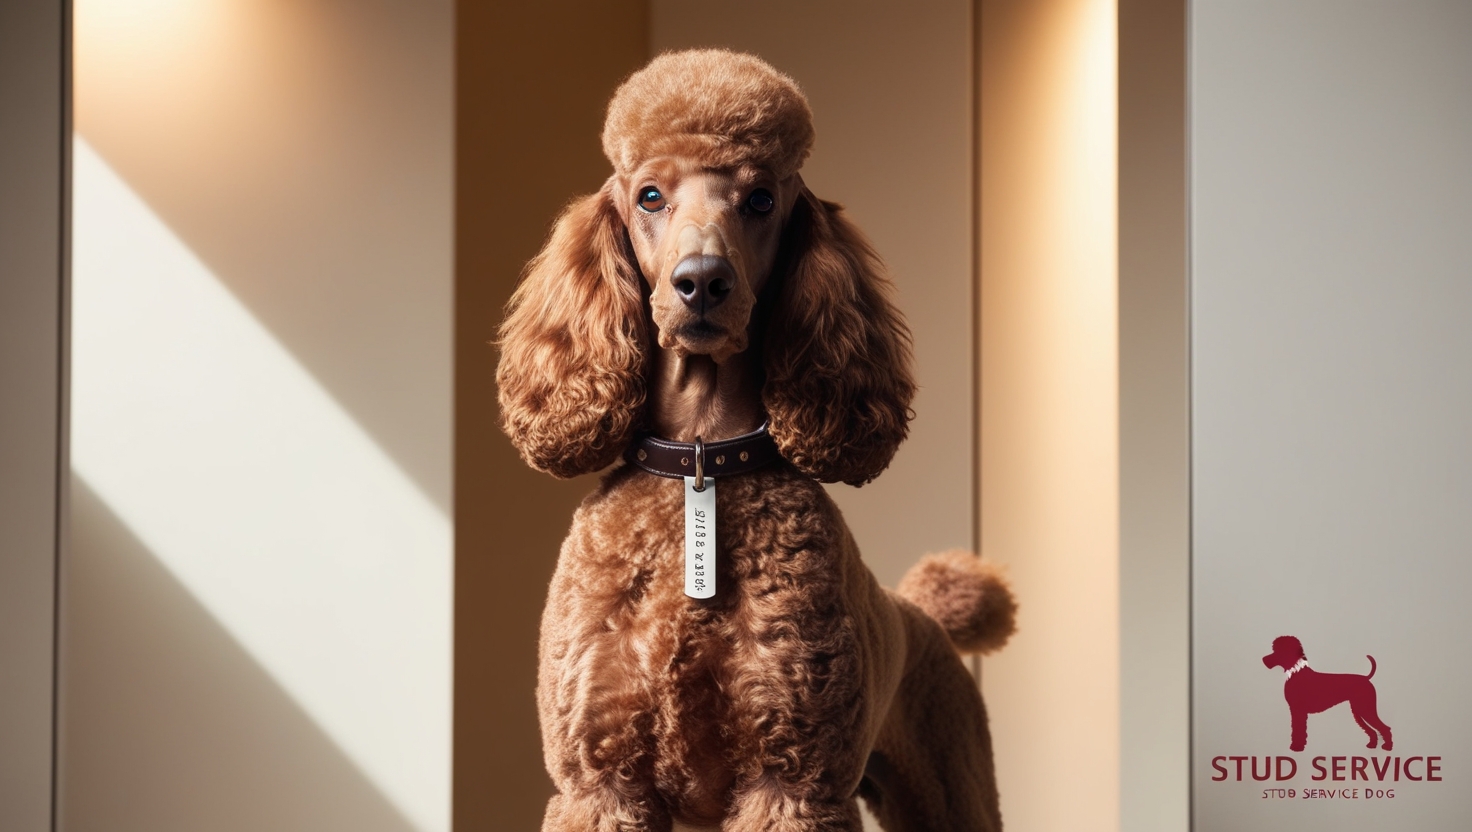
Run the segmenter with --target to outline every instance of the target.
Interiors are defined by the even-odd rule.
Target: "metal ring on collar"
[[[694,490],[702,493],[705,489],[704,464],[704,446],[701,436],[695,436],[695,479]]]

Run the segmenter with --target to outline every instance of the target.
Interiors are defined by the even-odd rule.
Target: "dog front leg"
[[[1297,708],[1291,708],[1291,738],[1290,751],[1301,752],[1306,747],[1308,710]]]
[[[585,671],[557,676],[544,667],[543,684],[539,687],[545,760],[559,794],[550,799],[543,822],[543,832],[670,832],[669,809],[654,787],[653,714],[643,706],[640,698]],[[599,656],[597,649],[589,649],[586,656]]]
[[[658,800],[629,801],[610,790],[598,790],[579,793],[554,795],[549,801],[542,826],[542,832],[671,832],[672,821]]]
[[[542,828],[544,832],[670,832],[671,822],[668,807],[655,790],[650,736],[652,715],[614,701],[601,700],[589,704],[581,718],[570,718],[559,732],[549,732],[549,766],[559,793],[549,801]]]
[[[757,670],[729,688],[733,691],[729,735],[734,741],[730,759],[738,775],[724,832],[861,832],[862,823],[854,793],[867,755],[864,714],[868,706],[858,690],[851,652],[839,651],[836,656],[816,657],[795,649],[791,654],[747,666]]]
[[[773,779],[740,792],[733,803],[731,815],[721,828],[723,832],[862,832],[862,822],[854,796],[814,795],[807,789]]]

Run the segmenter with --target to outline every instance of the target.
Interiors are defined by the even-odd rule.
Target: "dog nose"
[[[736,278],[734,267],[727,258],[715,255],[690,255],[681,260],[675,267],[671,275],[671,283],[676,293],[689,309],[701,313],[720,305],[732,291]]]

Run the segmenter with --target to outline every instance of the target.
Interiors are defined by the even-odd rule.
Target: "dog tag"
[[[715,562],[716,558],[715,525],[716,521],[715,480],[705,476],[703,490],[696,491],[696,478],[686,476],[685,481],[685,595],[698,599],[709,599],[715,595]]]

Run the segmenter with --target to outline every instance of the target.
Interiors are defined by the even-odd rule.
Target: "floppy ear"
[[[825,483],[841,481],[857,486],[873,480],[887,465],[908,431],[909,405],[915,391],[911,368],[911,336],[892,300],[893,287],[876,252],[836,204],[820,201],[805,187],[795,206],[784,244],[789,269],[780,284],[764,337],[766,378],[762,398],[770,419],[769,429],[784,456],[803,471]]]
[[[611,201],[611,184],[598,193],[574,201],[559,219],[547,245],[528,265],[522,281],[511,298],[499,333],[500,359],[497,374],[503,428],[528,465],[563,479],[598,470],[614,462],[639,426],[646,396],[645,365],[647,338],[641,280],[623,224]]]

